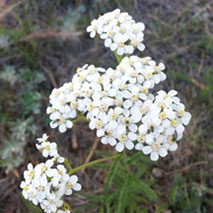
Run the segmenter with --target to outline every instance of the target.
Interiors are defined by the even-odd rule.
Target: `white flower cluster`
[[[69,127],[66,122],[72,123],[70,113],[76,115],[76,110],[86,115],[89,120],[89,128],[97,130],[97,136],[101,138],[101,142],[115,147],[118,152],[123,151],[125,147],[130,150],[134,149],[141,150],[146,154],[150,154],[151,160],[156,160],[160,157],[165,157],[169,151],[173,151],[177,149],[177,145],[176,141],[181,139],[184,129],[184,125],[188,124],[191,117],[189,113],[184,111],[184,106],[176,96],[177,92],[172,89],[168,94],[163,91],[159,91],[157,96],[155,97],[148,91],[156,85],[167,78],[163,71],[166,67],[161,63],[157,65],[150,57],[140,58],[136,56],[130,57],[125,57],[115,69],[110,68],[106,70],[101,68],[96,68],[92,65],[86,65],[78,69],[71,82],[64,84],[60,89],[54,89],[50,97],[50,102],[52,106],[47,108],[47,112],[50,113],[51,125],[53,127],[59,126],[59,131],[62,132],[60,126],[63,120],[64,130]]]
[[[54,157],[49,159],[45,162],[39,163],[33,169],[33,164],[29,163],[25,172],[24,170],[24,181],[22,181],[20,186],[23,190],[22,191],[24,198],[30,200],[35,205],[41,204],[40,205],[44,212],[51,213],[70,213],[70,211],[64,208],[64,203],[62,199],[63,195],[71,195],[73,190],[77,191],[81,191],[81,185],[77,182],[79,178],[75,175],[69,176],[64,165],[56,163],[62,163],[65,159],[59,155],[57,151],[57,147],[55,143],[48,142],[48,137],[45,133],[42,138],[38,138],[39,144],[36,145],[41,152],[44,157]]]
[[[98,18],[99,19],[94,19],[91,23],[91,25],[87,27],[87,31],[88,33],[89,31],[91,39],[95,37],[96,33],[100,35],[100,38],[104,40],[104,44],[105,46],[110,48],[112,51],[116,51],[118,55],[131,54],[133,53],[136,48],[142,51],[146,48],[145,47],[143,43],[142,43],[144,36],[143,32],[145,28],[144,24],[141,22],[136,23],[132,18],[127,12],[120,12],[119,8],[114,10],[114,11],[106,13]]]

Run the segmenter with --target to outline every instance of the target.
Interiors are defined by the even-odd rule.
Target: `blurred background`
[[[151,56],[155,61],[165,63],[166,67],[167,80],[160,84],[156,89],[176,89],[187,110],[192,113],[192,119],[186,130],[183,138],[180,142],[178,150],[155,163],[150,162],[149,158],[142,156],[137,165],[142,174],[141,178],[144,182],[141,192],[141,200],[138,200],[137,207],[131,211],[133,204],[129,203],[130,208],[124,207],[122,212],[213,212],[213,97],[213,0],[180,0],[176,1],[164,0],[41,0],[35,1],[31,0],[0,0],[0,213],[21,213],[30,212],[28,204],[21,198],[19,185],[22,179],[22,174],[28,162],[32,162],[34,165],[42,161],[42,157],[35,148],[36,138],[40,137],[45,132],[50,135],[50,140],[58,142],[59,152],[70,160],[72,166],[74,167],[106,155],[114,154],[114,148],[100,144],[95,136],[95,132],[89,130],[84,123],[76,124],[73,129],[63,134],[59,134],[58,130],[52,130],[49,126],[49,119],[46,113],[49,95],[54,87],[58,87],[71,80],[76,68],[82,66],[87,63],[106,68],[116,66],[116,61],[112,52],[104,47],[103,42],[99,39],[90,39],[86,32],[86,28],[92,20],[99,15],[117,8],[127,12],[137,21],[143,21],[146,27],[144,44],[145,42],[146,48],[144,52],[135,52],[139,57]],[[109,165],[104,164],[98,168],[89,168],[82,172],[78,172],[80,182],[83,186],[82,192],[71,196],[66,199],[74,212],[115,212],[104,207],[106,200],[98,198],[101,194]],[[116,197],[107,201],[111,207],[117,205]],[[127,195],[132,196],[131,191],[124,191]],[[120,190],[112,186],[112,191]]]

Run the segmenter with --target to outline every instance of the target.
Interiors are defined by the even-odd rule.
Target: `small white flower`
[[[30,162],[27,167],[28,170],[24,171],[24,176],[26,184],[32,183],[31,182],[33,178],[34,180],[35,174],[36,176],[36,171],[34,169],[32,164]]]
[[[78,179],[79,178],[75,175],[70,176],[66,175],[65,177],[64,175],[65,186],[66,188],[65,195],[70,195],[72,194],[72,190],[79,191],[80,191],[82,187],[81,184],[77,183]]]
[[[142,149],[143,153],[147,155],[148,154],[150,154],[150,157],[152,161],[157,161],[159,158],[159,156],[164,157],[168,154],[167,150],[162,144],[164,139],[163,136],[158,136],[156,140],[152,140],[152,142],[149,142],[148,145],[144,146]]]
[[[98,21],[97,20],[93,20],[91,23],[91,25],[87,27],[87,32],[91,33],[90,34],[90,37],[93,38],[95,37],[98,27]]]
[[[116,151],[121,152],[123,151],[125,147],[129,150],[132,150],[134,147],[134,143],[132,142],[132,138],[130,134],[126,135],[127,134],[122,134],[121,136],[120,134],[119,141],[116,146],[115,149],[116,147]]]

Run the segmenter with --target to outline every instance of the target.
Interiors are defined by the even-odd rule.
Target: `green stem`
[[[122,60],[122,56],[119,56],[116,51],[113,52],[114,54],[118,64],[120,64],[121,60]]]
[[[100,159],[95,160],[88,163],[86,163],[80,166],[70,170],[68,174],[71,175],[71,174],[76,172],[82,169],[93,165],[99,163],[113,159],[120,157],[123,153],[118,153],[118,154],[108,157]]]
[[[72,121],[72,123],[76,123],[80,121],[84,121],[88,122],[88,119],[81,113],[80,115],[79,113],[76,119]]]
[[[64,158],[64,163],[69,170],[70,172],[72,169],[72,168],[67,158]]]

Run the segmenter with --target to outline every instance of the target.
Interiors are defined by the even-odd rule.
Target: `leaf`
[[[104,213],[104,207],[102,207],[99,209],[99,213]]]
[[[22,200],[24,204],[31,213],[42,213],[42,211],[39,207],[34,205],[33,203],[28,200],[25,199],[20,191],[18,191],[18,193]]]
[[[141,179],[139,183],[137,180],[135,187],[136,190],[137,188],[137,191],[145,195],[148,199],[153,201],[157,201],[157,195],[153,189],[146,183],[143,181]]]
[[[126,203],[126,201],[125,203],[127,193],[126,192],[126,186],[125,183],[121,191],[120,192],[119,198],[118,201],[117,213],[123,213],[125,209]]]
[[[168,198],[168,201],[170,205],[174,205],[176,200],[176,195],[178,190],[178,186],[176,185],[171,188]]]
[[[119,160],[120,162],[121,155],[117,158],[116,158],[110,168],[109,172],[107,176],[106,182],[104,188],[104,193],[107,193],[108,191],[109,185],[112,181],[117,171]]]
[[[130,164],[134,164],[135,162],[140,160],[141,158],[142,153],[140,152],[138,152],[134,154],[128,159],[127,163]]]
[[[112,211],[109,203],[108,203],[105,205],[106,209],[106,213],[111,213]]]
[[[165,203],[162,204],[158,206],[157,205],[156,212],[156,213],[160,213],[164,211],[162,210],[167,210],[168,209],[168,205]]]

